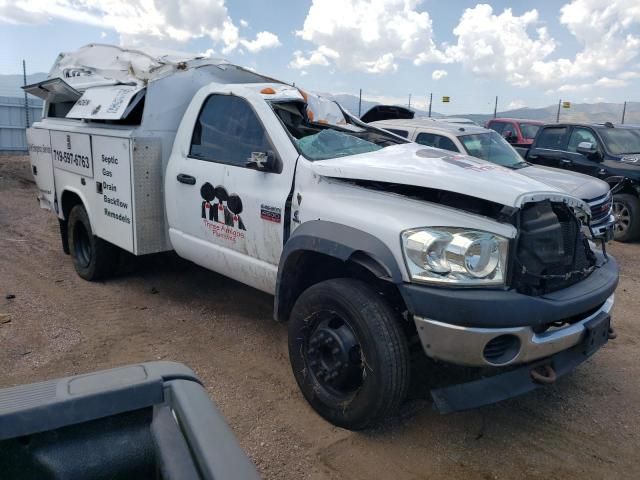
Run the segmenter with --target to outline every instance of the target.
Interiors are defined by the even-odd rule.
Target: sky
[[[385,0],[0,0],[0,74],[20,73],[25,58],[28,73],[48,71],[59,52],[73,50],[90,42],[140,46],[150,46],[200,53],[221,58],[314,91],[357,95],[361,88],[365,99],[405,105],[411,93],[411,105],[425,110],[432,92],[434,110],[446,114],[492,112],[498,95],[498,111],[525,106],[540,107],[557,103],[559,99],[580,103],[640,101],[640,0],[539,0],[535,2],[497,1]],[[450,103],[441,103],[444,95],[450,96]]]

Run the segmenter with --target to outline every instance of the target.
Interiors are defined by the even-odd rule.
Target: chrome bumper
[[[531,327],[497,328],[474,328],[455,325],[419,317],[413,317],[425,353],[431,358],[455,364],[469,366],[503,366],[529,362],[550,356],[579,344],[585,337],[585,324],[601,313],[609,314],[614,304],[614,296],[612,293],[599,309],[576,323],[558,328],[552,328],[542,333],[535,333]],[[485,355],[485,348],[489,342],[501,336],[511,342],[508,354],[501,359],[493,357],[489,360]]]

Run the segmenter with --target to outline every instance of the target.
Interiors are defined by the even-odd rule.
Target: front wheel
[[[358,280],[344,278],[328,280],[317,284],[304,291],[295,304],[289,322],[289,356],[295,378],[303,394],[314,410],[331,423],[347,429],[358,430],[372,425],[397,410],[406,396],[409,385],[409,372],[410,366],[407,340],[400,326],[398,317],[385,300],[365,283]]]
[[[75,270],[81,278],[91,281],[108,277],[113,273],[118,262],[118,248],[94,235],[91,226],[86,210],[82,205],[76,205],[71,210],[68,218],[67,227],[69,249],[72,257]]]
[[[615,194],[613,201],[613,212],[615,219],[614,239],[618,241],[625,242],[636,240],[640,235],[640,200],[636,196],[629,194]]]

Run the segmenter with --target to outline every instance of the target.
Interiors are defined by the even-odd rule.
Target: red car
[[[516,147],[529,147],[532,143],[539,129],[545,122],[540,121],[506,118],[495,118],[486,122],[485,127],[494,130],[500,134],[511,144]]]

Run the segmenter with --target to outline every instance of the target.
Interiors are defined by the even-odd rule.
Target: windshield
[[[534,139],[536,135],[540,128],[540,125],[524,123],[519,124],[522,135],[525,139]]]
[[[375,151],[381,149],[382,147],[373,143],[336,130],[326,129],[316,134],[307,136],[297,140],[297,144],[303,155],[307,158],[313,160],[321,160]]]
[[[492,163],[511,168],[521,168],[528,165],[512,147],[498,134],[494,131],[485,133],[465,135],[459,137],[469,155],[492,162]]]
[[[617,155],[636,153],[640,153],[640,129],[612,128],[599,129],[599,132],[608,149],[612,154]]]
[[[309,160],[322,160],[375,151],[388,146],[409,142],[381,129],[365,124],[344,112],[336,102],[299,90],[305,102],[297,100],[271,103],[272,108],[290,135],[298,151]]]

